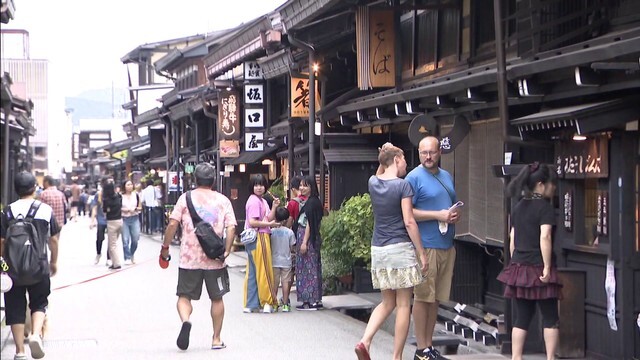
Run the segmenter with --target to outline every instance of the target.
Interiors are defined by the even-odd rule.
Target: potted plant
[[[351,283],[355,292],[369,292],[373,291],[370,272],[370,250],[373,231],[373,214],[370,198],[368,194],[353,196],[343,203],[340,209],[332,211],[322,221],[320,230],[323,241],[322,254],[323,276],[327,283],[341,278],[341,283]]]

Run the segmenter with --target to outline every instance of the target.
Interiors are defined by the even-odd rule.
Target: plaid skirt
[[[498,275],[497,279],[505,284],[504,298],[513,298],[535,300],[561,298],[561,289],[562,285],[558,279],[556,266],[551,266],[550,279],[548,283],[544,283],[538,278],[542,275],[544,266],[541,264],[531,265],[525,264],[511,263]]]

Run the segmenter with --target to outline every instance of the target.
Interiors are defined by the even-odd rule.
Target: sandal
[[[369,353],[365,346],[362,342],[360,342],[356,345],[355,350],[355,352],[357,356],[358,360],[371,360]]]
[[[226,346],[224,342],[220,343],[222,344],[219,344],[215,345],[217,344],[212,345],[211,349],[213,350],[217,350],[226,348]]]

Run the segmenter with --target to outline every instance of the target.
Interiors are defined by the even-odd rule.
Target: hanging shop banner
[[[555,156],[556,160],[555,163],[558,176],[562,178],[608,178],[608,138],[605,136],[599,136],[582,141],[560,142],[556,144]]]
[[[369,56],[370,60],[369,73],[372,87],[390,87],[395,86],[395,46],[394,23],[394,14],[393,10],[371,10],[369,24]]]
[[[356,12],[356,32],[357,72],[358,85],[361,90],[366,90],[377,87],[390,87],[395,86],[395,77],[396,73],[394,15],[393,10],[372,10],[367,6],[359,6]]]
[[[170,171],[168,171],[167,173],[168,179],[167,177],[168,191],[171,192],[175,192],[179,191],[179,186],[181,189],[181,180],[179,177],[178,172]]]
[[[572,231],[573,213],[573,196],[571,191],[567,191],[563,196],[563,211],[564,209],[563,224],[567,231]]]
[[[264,146],[263,140],[264,138],[264,134],[260,132],[246,132],[245,135],[245,151],[264,151]]]
[[[607,236],[608,234],[608,191],[597,191],[597,216],[596,227],[598,235]]]
[[[308,77],[291,77],[291,97],[290,101],[291,117],[309,118],[310,89],[309,88],[309,78]],[[315,110],[316,112],[320,110],[320,98],[319,94],[318,81],[315,79]]]
[[[263,128],[264,124],[263,108],[245,108],[244,111],[245,112],[244,123],[245,128],[254,128],[252,127]]]
[[[218,129],[220,129],[220,137],[223,139],[227,139],[238,140],[240,137],[240,110],[239,95],[236,91],[230,90],[222,90],[220,93],[218,120]]]
[[[257,61],[246,61],[248,62],[244,62],[244,80],[263,80],[263,73],[262,69],[260,65]]]
[[[219,146],[219,152],[221,158],[235,158],[239,156],[240,149],[239,140],[221,140]]]
[[[262,84],[249,84],[244,86],[244,104],[262,104],[264,99],[264,90]]]

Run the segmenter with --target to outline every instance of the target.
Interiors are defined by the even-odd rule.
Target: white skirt
[[[413,244],[409,242],[404,242],[380,247],[374,246],[371,247],[371,267],[372,283],[374,288],[383,290],[390,289],[394,290],[397,289],[413,287],[423,282],[423,276],[421,272],[417,261]]]

